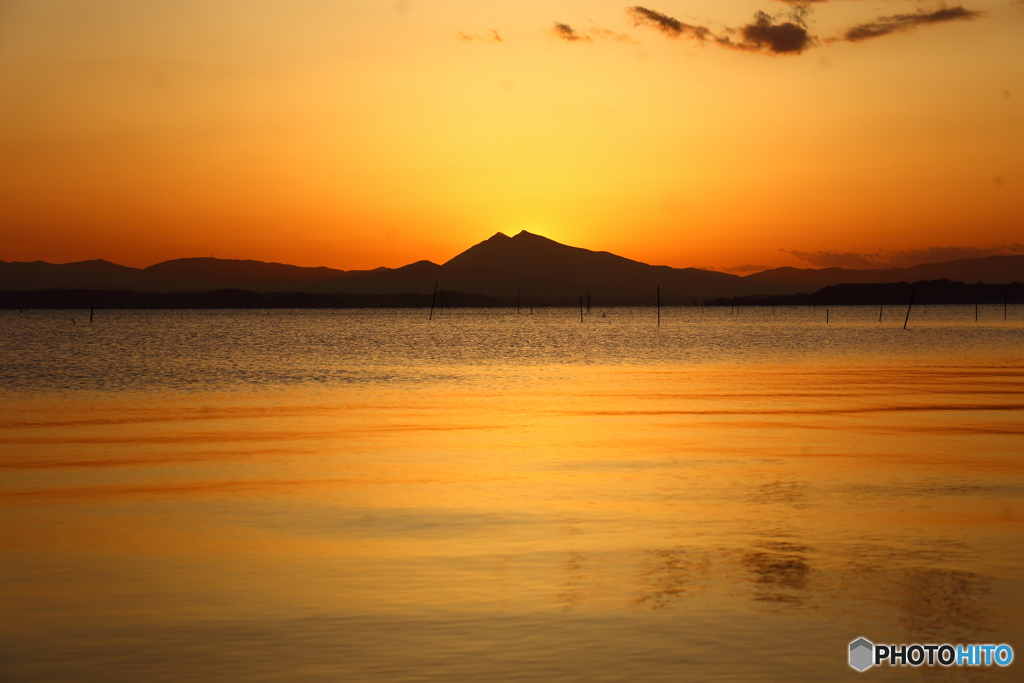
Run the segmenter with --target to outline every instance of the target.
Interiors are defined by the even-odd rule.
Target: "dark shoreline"
[[[225,289],[202,292],[144,292],[129,290],[50,289],[29,291],[0,291],[0,309],[12,310],[37,309],[291,309],[336,308],[430,308],[432,301],[432,294],[410,293],[374,294],[287,292],[259,292],[237,289]],[[779,306],[842,305],[906,305],[914,291],[914,305],[1020,303],[1024,297],[1024,287],[1021,283],[993,284],[954,282],[947,280],[932,280],[912,283],[844,284],[827,286],[815,292],[770,297],[756,296],[719,297],[712,300],[675,295],[662,291],[661,306]],[[498,297],[443,290],[434,304],[447,308],[480,308],[517,307],[516,297]],[[653,291],[651,297],[594,297],[589,303],[593,307],[656,306]],[[518,302],[521,308],[579,306],[578,298],[550,297]]]

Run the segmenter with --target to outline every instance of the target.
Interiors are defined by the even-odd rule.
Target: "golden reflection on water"
[[[515,367],[477,380],[415,387],[380,385],[223,392],[54,393],[13,397],[0,420],[3,636],[10,680],[219,680],[225,675],[268,680],[681,680],[823,680],[847,675],[845,645],[860,634],[879,642],[1009,642],[1024,653],[1022,631],[1024,364],[977,362],[971,367],[916,363],[661,366]],[[930,675],[985,678],[1009,672],[931,670]],[[269,664],[260,649],[280,646],[278,665]],[[191,670],[169,652],[197,656]],[[103,669],[114,651],[123,652],[119,667]],[[728,638],[742,639],[742,657]]]

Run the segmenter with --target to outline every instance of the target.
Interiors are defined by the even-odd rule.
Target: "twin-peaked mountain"
[[[440,265],[423,260],[398,268],[345,271],[322,267],[312,268],[256,261],[207,258],[176,259],[137,269],[99,260],[63,264],[0,261],[0,290],[95,289],[165,292],[196,292],[225,289],[240,289],[261,292],[287,291],[390,294],[395,293],[430,293],[437,282],[442,290],[515,299],[518,290],[523,303],[567,302],[587,293],[604,301],[648,299],[659,286],[664,299],[680,301],[739,296],[770,296],[814,291],[835,283],[878,283],[942,279],[992,283],[1024,281],[1024,256],[999,256],[879,270],[775,268],[743,277],[709,270],[650,265],[606,252],[573,247],[524,231],[512,237],[498,233]]]
[[[446,287],[457,291],[478,292],[495,296],[514,296],[518,288],[525,301],[535,297],[564,299],[589,293],[602,299],[652,298],[658,286],[665,293],[676,297],[727,296],[739,295],[746,289],[743,279],[729,274],[693,268],[678,269],[665,266],[653,266],[609,253],[567,246],[541,236],[524,231],[512,237],[499,233],[465,251],[441,266]]]

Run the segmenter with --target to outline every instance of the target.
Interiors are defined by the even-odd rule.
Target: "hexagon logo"
[[[861,673],[873,665],[873,643],[861,637],[849,643],[849,665]]]

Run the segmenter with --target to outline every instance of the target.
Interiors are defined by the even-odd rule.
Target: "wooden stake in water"
[[[430,314],[428,320],[432,320],[438,285],[438,282],[435,282],[435,286],[431,301]]]
[[[775,315],[775,308],[774,299],[771,299],[771,302],[772,314]]]
[[[829,310],[830,309],[826,308],[826,324],[829,324]]]
[[[661,285],[657,286],[657,291],[656,295],[657,299],[657,325],[660,326],[660,286]]]
[[[94,311],[94,307],[92,304],[90,307],[90,317],[89,321],[91,325],[93,323]]]
[[[1007,318],[1007,304],[1008,302],[1007,289],[1004,289],[1004,320],[1008,319]]]
[[[880,305],[879,318],[879,322],[882,322],[882,317],[884,306],[885,305]]]
[[[905,323],[902,329],[906,329],[913,302],[916,292],[916,288],[912,289],[912,294],[905,320]]]
[[[583,298],[581,294],[579,298],[580,304],[580,321],[581,323],[585,320],[584,319]]]

